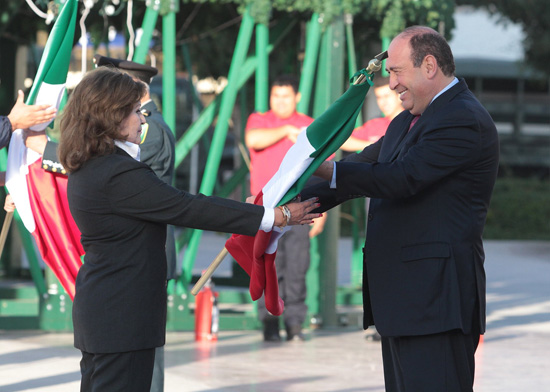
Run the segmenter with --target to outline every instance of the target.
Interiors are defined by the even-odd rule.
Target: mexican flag
[[[272,208],[287,203],[297,196],[315,170],[347,140],[353,131],[356,119],[361,109],[367,92],[372,84],[372,74],[368,75],[365,83],[350,86],[348,90],[303,132],[299,134],[297,141],[288,151],[275,174],[256,197],[255,203]],[[241,235],[232,235],[228,240],[225,247],[238,263],[250,276],[250,294],[254,301],[265,295],[266,309],[274,315],[281,315],[285,306],[279,295],[275,261],[278,241],[290,227],[282,229],[275,227],[267,233],[261,230],[253,237]]]
[[[9,149],[6,177],[6,186],[13,199],[19,214],[26,228],[33,236],[44,261],[50,267],[72,299],[74,295],[74,282],[81,263],[80,256],[84,253],[80,241],[80,234],[69,211],[66,192],[67,186],[67,176],[44,171],[41,167],[41,155],[25,147],[21,130],[15,130],[12,136]],[[50,34],[31,90],[26,104],[49,104],[58,109],[64,93],[73,44],[78,4],[78,0],[67,0],[62,9]],[[35,131],[43,131],[49,124],[44,122],[31,128]]]

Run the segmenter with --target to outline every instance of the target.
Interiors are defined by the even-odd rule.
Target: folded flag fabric
[[[84,252],[80,243],[80,234],[69,211],[66,194],[67,179],[61,175],[44,171],[41,167],[39,154],[25,147],[21,130],[16,130],[11,137],[6,176],[6,186],[11,194],[19,214],[27,230],[32,234],[36,241],[43,260],[50,267],[72,299],[74,295],[74,284],[77,272],[81,264],[80,257]],[[64,93],[73,44],[78,4],[78,0],[67,0],[60,13],[47,41],[33,85],[26,104],[42,104],[46,103],[58,108]],[[38,131],[46,129],[48,123],[35,125],[31,130]]]
[[[366,95],[372,83],[372,74],[368,75],[365,83],[352,86],[303,132],[299,134],[297,141],[288,151],[275,174],[256,197],[255,204],[263,205],[271,208],[287,203],[295,198],[316,169],[348,139],[352,132]],[[275,259],[278,241],[284,233],[291,229],[287,226],[282,230],[276,227],[267,233],[261,230],[253,237],[233,234],[226,243],[226,248],[236,261],[250,276],[250,293],[253,301],[264,295],[267,310],[274,315],[281,315],[284,309],[284,301],[279,297],[278,282],[275,265]]]

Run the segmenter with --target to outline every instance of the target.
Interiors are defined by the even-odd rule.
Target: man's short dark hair
[[[406,29],[401,33],[403,37],[410,37],[409,43],[411,50],[411,59],[415,67],[419,67],[426,56],[431,54],[436,60],[438,65],[445,76],[453,76],[455,72],[455,67],[453,55],[449,45],[443,36],[434,30],[430,28],[422,26],[413,26]]]
[[[299,92],[299,83],[297,78],[293,75],[280,75],[273,80],[272,86],[291,86],[296,94]]]

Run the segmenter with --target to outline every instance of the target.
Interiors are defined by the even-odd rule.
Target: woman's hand
[[[309,234],[309,238],[313,238],[322,233],[327,219],[327,213],[323,214],[321,214],[322,216],[315,220],[310,226],[311,226]]]
[[[10,212],[14,212],[15,210],[15,205],[12,198],[10,194],[8,194],[5,199],[5,203],[4,207],[5,211]]]
[[[253,204],[254,204],[256,197],[255,195],[252,195],[246,198],[246,203]]]
[[[28,129],[23,130],[23,135],[25,146],[36,152],[41,155],[43,155],[48,140],[45,131],[39,132],[35,132]]]
[[[289,203],[285,205],[289,213],[290,217],[288,220],[281,208],[275,208],[275,219],[274,226],[283,227],[287,225],[309,224],[313,223],[313,219],[323,216],[319,213],[309,213],[313,210],[319,207],[318,198],[312,198],[302,202],[300,201]]]

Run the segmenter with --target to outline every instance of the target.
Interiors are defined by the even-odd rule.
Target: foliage
[[[454,5],[453,0],[251,0],[160,0],[160,14],[164,15],[171,10],[179,10],[176,15],[177,44],[188,44],[193,59],[200,59],[199,75],[211,75],[215,76],[226,73],[238,31],[239,18],[248,6],[252,16],[258,22],[275,25],[282,17],[291,14],[293,19],[308,21],[313,13],[318,13],[323,24],[330,24],[334,18],[345,13],[355,15],[355,30],[369,33],[363,38],[377,41],[382,37],[392,38],[407,25],[416,24],[424,24],[444,31],[448,37],[453,27],[452,16]],[[0,13],[0,36],[15,39],[21,44],[29,44],[34,42],[36,30],[49,30],[43,19],[36,16],[23,0],[2,0],[2,9]],[[107,41],[108,31],[111,26],[120,31],[125,31],[127,0],[90,0],[94,5],[86,20],[86,25],[91,37],[91,43],[96,47]],[[146,7],[152,0],[134,0],[134,12],[133,23],[136,27],[141,25]],[[64,0],[32,0],[43,12],[50,6]],[[295,37],[301,32],[298,25],[292,33]],[[162,34],[160,17],[156,29]],[[298,43],[294,40],[288,49],[295,48]]]
[[[490,239],[518,239],[541,240],[550,240],[550,203],[548,203],[548,194],[550,194],[550,183],[549,179],[507,177],[501,177],[496,182],[485,228],[484,237]]]
[[[26,44],[33,41],[38,29],[43,29],[45,25],[44,19],[39,18],[28,6],[25,1],[3,0],[0,9],[0,38],[6,38],[22,44]],[[44,1],[36,1],[40,9],[47,10],[47,3]]]
[[[501,15],[500,23],[506,24],[510,21],[521,24],[526,35],[524,44],[526,60],[533,65],[533,67],[550,76],[550,68],[548,65],[550,62],[550,6],[547,0],[457,0],[457,4],[464,5],[471,5],[477,7],[481,7],[487,10],[492,14],[497,14]]]

